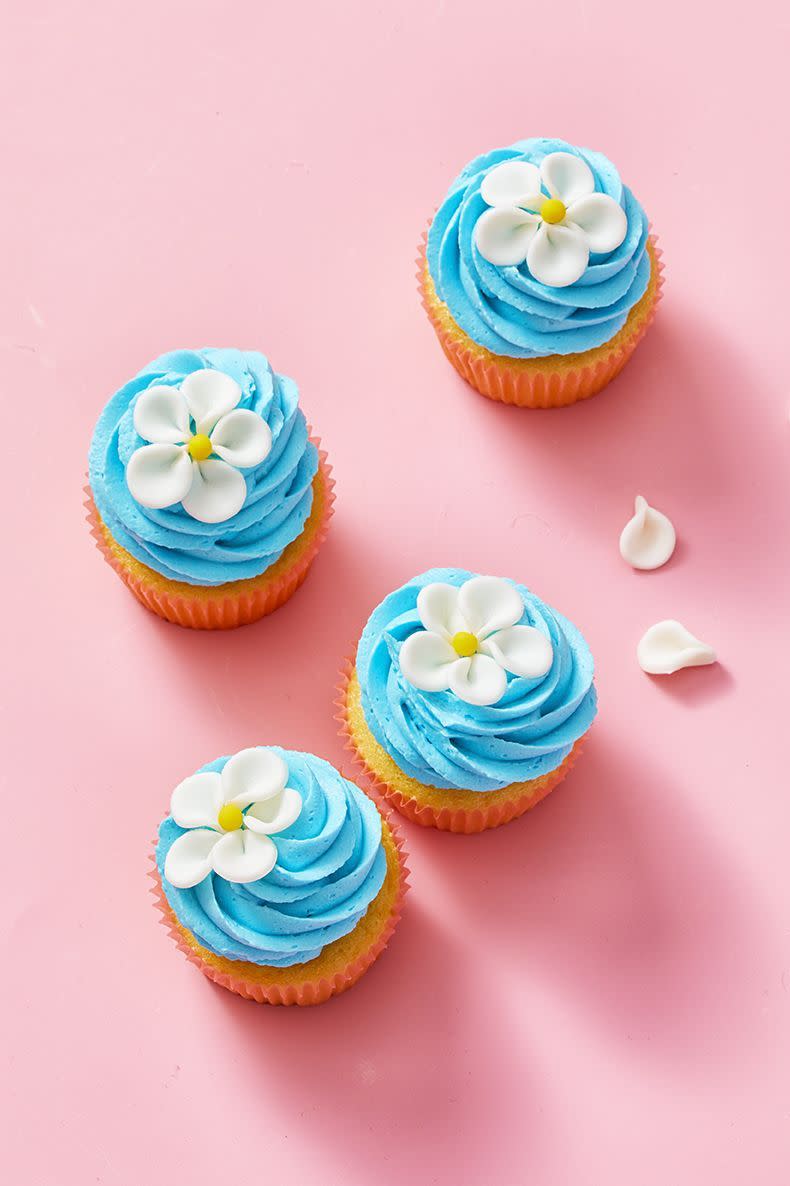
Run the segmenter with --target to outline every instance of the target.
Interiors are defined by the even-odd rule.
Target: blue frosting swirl
[[[415,688],[401,673],[398,656],[404,640],[423,627],[416,608],[419,590],[436,581],[459,586],[476,574],[453,568],[429,570],[386,597],[372,614],[359,642],[356,662],[365,719],[374,736],[405,774],[434,787],[487,792],[542,776],[562,765],[575,743],[588,729],[596,713],[592,655],[582,635],[570,622],[521,585],[513,582],[526,606],[520,624],[536,627],[551,640],[554,652],[551,670],[538,680],[508,675],[507,691],[496,705],[480,707],[463,702],[453,692],[429,693]]]
[[[228,349],[176,350],[156,359],[111,397],[96,425],[90,449],[89,482],[99,514],[115,540],[137,559],[167,578],[201,586],[213,586],[260,575],[275,562],[289,544],[301,534],[313,503],[312,483],[318,467],[318,451],[309,438],[305,418],[298,406],[298,387],[292,379],[276,374],[263,354]],[[247,498],[241,510],[228,521],[210,525],[193,519],[178,504],[162,510],[147,509],[135,501],[126,485],[125,469],[133,452],[145,443],[133,427],[134,406],[139,393],[154,385],[179,385],[188,374],[209,367],[231,375],[243,390],[239,407],[253,410],[265,419],[272,433],[272,449],[261,465],[242,471],[247,485]]]
[[[497,355],[519,358],[541,357],[581,352],[603,345],[620,331],[630,311],[648,289],[651,266],[647,251],[648,221],[644,211],[609,160],[601,154],[554,139],[528,139],[474,158],[453,182],[430,227],[427,246],[428,267],[438,296],[447,306],[457,325],[474,341]],[[593,171],[596,191],[608,194],[624,207],[628,223],[626,238],[616,250],[605,255],[591,254],[588,268],[576,283],[559,289],[546,286],[531,278],[527,265],[498,267],[483,259],[474,243],[473,230],[480,215],[489,208],[479,192],[484,176],[503,161],[514,159],[538,165],[552,152],[566,152],[582,158]]]
[[[279,853],[276,865],[266,877],[248,884],[231,883],[212,873],[192,889],[176,889],[164,878],[164,863],[172,843],[184,832],[169,815],[160,826],[155,859],[165,895],[179,923],[194,935],[201,945],[218,956],[273,967],[285,967],[315,959],[326,945],[353,931],[384,884],[387,858],[382,843],[382,820],[376,806],[356,786],[342,777],[328,762],[308,754],[269,747],[289,765],[288,785],[300,792],[304,803],[298,819],[288,828],[272,837]],[[223,757],[202,767],[201,771],[221,771],[229,757]]]

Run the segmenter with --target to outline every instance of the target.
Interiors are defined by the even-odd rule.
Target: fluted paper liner
[[[577,759],[584,739],[579,739],[567,757],[557,769],[537,779],[515,783],[499,791],[485,792],[459,791],[436,788],[420,783],[403,772],[375,738],[364,720],[360,703],[354,715],[352,702],[359,690],[354,657],[348,657],[342,672],[335,704],[339,711],[336,717],[345,746],[376,797],[385,801],[406,817],[419,825],[456,833],[473,834],[508,823],[534,807],[562,781]],[[427,795],[435,802],[425,802]],[[352,714],[357,718],[355,730]]]
[[[170,622],[195,629],[227,629],[251,623],[271,613],[285,603],[302,584],[319,549],[326,537],[334,503],[334,484],[326,455],[317,439],[311,437],[319,452],[319,467],[313,483],[314,499],[310,514],[301,533],[284,551],[278,560],[260,576],[231,582],[216,587],[196,586],[169,579],[137,560],[114,539],[98,513],[89,484],[85,490],[87,516],[91,532],[102,555],[136,597],[151,611]]]
[[[179,949],[208,979],[244,998],[265,1004],[310,1006],[320,1004],[352,987],[386,948],[402,913],[404,899],[408,888],[408,869],[403,840],[389,812],[383,812],[382,838],[387,854],[387,872],[383,886],[363,917],[349,934],[327,945],[315,960],[285,968],[275,968],[216,956],[201,946],[192,934],[179,923],[164,894],[155,860],[151,876],[154,882],[152,891],[163,924]]]
[[[555,408],[569,405],[595,395],[620,373],[653,320],[663,284],[661,254],[655,236],[649,236],[647,249],[651,260],[651,277],[645,294],[630,312],[623,328],[608,342],[599,347],[580,353],[521,359],[497,355],[476,343],[455,323],[447,306],[437,295],[426,259],[427,233],[423,233],[419,250],[417,275],[422,302],[446,356],[458,373],[476,390],[490,399],[512,405],[533,408]]]

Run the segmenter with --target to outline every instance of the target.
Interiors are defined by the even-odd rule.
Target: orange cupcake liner
[[[563,780],[578,758],[584,738],[576,742],[570,753],[558,768],[537,779],[511,784],[501,790],[489,792],[455,791],[431,787],[405,774],[376,739],[365,722],[359,697],[359,686],[354,657],[349,657],[343,668],[335,702],[341,737],[357,768],[377,798],[385,801],[407,818],[422,826],[462,834],[473,834],[508,823],[535,807]]]
[[[154,882],[152,893],[163,924],[178,948],[209,980],[242,997],[262,1004],[310,1006],[322,1003],[352,987],[359,980],[386,948],[402,914],[409,873],[403,839],[389,812],[384,812],[382,838],[387,855],[387,873],[384,884],[364,916],[350,934],[328,944],[314,960],[284,968],[274,968],[217,956],[202,946],[188,930],[179,923],[165,896],[156,864],[150,874]]]
[[[271,613],[285,603],[302,584],[319,549],[326,537],[334,503],[334,483],[327,455],[316,438],[311,437],[319,452],[319,466],[313,484],[314,499],[312,509],[302,532],[284,551],[278,560],[260,576],[213,586],[197,586],[169,579],[137,560],[116,541],[98,513],[89,484],[85,489],[87,517],[94,540],[105,559],[141,603],[158,616],[172,623],[195,629],[228,629],[251,623]]]
[[[651,277],[646,292],[630,312],[624,326],[609,342],[585,352],[534,359],[516,359],[497,355],[476,343],[455,322],[447,306],[437,295],[426,259],[427,231],[420,243],[417,275],[422,302],[445,354],[458,373],[477,391],[490,399],[514,406],[534,408],[554,408],[567,406],[595,395],[619,374],[653,321],[663,285],[662,254],[653,235],[649,236],[647,248],[651,262]]]

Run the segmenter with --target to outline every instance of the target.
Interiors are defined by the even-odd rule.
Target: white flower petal
[[[553,661],[553,648],[549,639],[534,627],[523,625],[516,625],[495,632],[481,644],[481,651],[490,656],[501,666],[513,674],[534,679],[544,676],[550,671]]]
[[[269,426],[261,416],[249,410],[237,408],[221,417],[211,433],[211,441],[214,452],[227,463],[240,468],[247,468],[257,465],[267,457],[272,447],[272,435]]]
[[[567,219],[582,230],[587,238],[589,249],[597,253],[605,253],[615,250],[623,241],[627,233],[628,224],[625,212],[619,204],[610,196],[599,193],[593,193],[571,204],[567,212]]]
[[[211,856],[212,865],[216,873],[225,880],[236,883],[250,883],[267,875],[275,865],[277,860],[277,849],[272,840],[266,835],[260,835],[245,828],[241,828],[223,835],[214,846]]]
[[[405,678],[414,686],[424,691],[437,692],[446,690],[450,685],[450,673],[452,668],[458,661],[458,655],[448,641],[440,635],[431,631],[418,631],[405,640],[399,654],[400,668]]]
[[[558,152],[546,156],[540,166],[541,178],[552,196],[561,200],[567,207],[582,197],[593,192],[595,187],[595,181],[591,170],[585,161],[573,154]]]
[[[540,173],[537,167],[525,161],[512,160],[503,162],[490,171],[483,179],[480,189],[481,196],[489,206],[516,206],[524,204],[524,199],[533,198],[540,193],[541,187]]]
[[[172,792],[170,810],[174,820],[181,828],[197,828],[208,827],[219,831],[217,816],[223,802],[222,779],[217,772],[204,771],[193,775],[182,781]]]
[[[212,864],[211,856],[214,849],[220,841],[220,836],[215,832],[202,829],[194,829],[184,833],[173,842],[166,856],[163,876],[175,887],[185,889],[198,884],[211,872]]]
[[[485,576],[479,576],[470,579],[464,583],[459,592],[459,610],[469,630],[482,640],[495,631],[515,625],[525,613],[523,599],[513,584],[501,578]]]
[[[220,459],[210,459],[194,464],[191,487],[187,495],[182,498],[183,509],[194,519],[209,524],[223,522],[233,517],[244,506],[247,490],[245,480],[239,471]]]
[[[438,582],[422,587],[417,598],[417,610],[421,621],[426,630],[432,631],[449,639],[457,631],[464,628],[464,622],[459,618],[458,605],[459,588],[443,582]]]
[[[550,287],[564,287],[574,283],[584,274],[589,260],[589,251],[585,234],[577,228],[563,224],[551,225],[544,223],[534,237],[528,250],[527,263],[532,276],[539,282]]]
[[[299,817],[302,809],[302,797],[294,788],[286,787],[281,793],[263,802],[257,802],[247,811],[244,818],[246,827],[257,833],[264,834],[272,834],[284,831]]]
[[[468,703],[482,706],[494,704],[500,700],[506,689],[507,680],[504,670],[489,656],[479,653],[469,658],[460,660],[452,666],[450,674],[450,685],[453,692],[461,699]]]
[[[223,798],[225,802],[233,802],[243,808],[253,803],[265,801],[277,795],[285,788],[288,777],[288,766],[282,758],[269,749],[261,747],[251,747],[238,752],[228,760],[221,773]]]
[[[161,509],[182,501],[191,490],[193,479],[193,463],[184,448],[176,444],[156,443],[141,447],[132,454],[126,469],[127,485],[134,499],[143,506],[152,509]]]
[[[528,250],[540,224],[536,215],[515,207],[499,207],[486,210],[477,221],[474,231],[475,244],[482,257],[496,266],[516,266],[524,262],[527,257]]]
[[[145,441],[157,443],[183,444],[191,435],[188,409],[182,394],[178,389],[162,386],[154,386],[140,393],[135,404],[133,418],[135,430]]]
[[[639,664],[646,673],[657,675],[672,674],[683,668],[711,664],[717,661],[716,653],[710,646],[692,635],[680,621],[670,619],[659,622],[650,627],[643,636],[637,647],[637,657]]]
[[[193,372],[184,379],[180,389],[196,425],[196,432],[204,434],[210,434],[220,417],[235,408],[241,400],[242,391],[238,383],[230,376],[221,371],[210,369],[204,369]]]

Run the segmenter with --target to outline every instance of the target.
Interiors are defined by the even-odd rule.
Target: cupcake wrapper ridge
[[[565,777],[577,760],[582,747],[582,740],[577,741],[569,755],[559,767],[526,791],[524,782],[513,784],[511,798],[498,798],[496,803],[485,803],[486,793],[480,793],[481,806],[472,808],[452,808],[446,805],[432,806],[406,794],[383,779],[365,760],[355,739],[349,715],[348,694],[350,682],[355,672],[355,653],[346,659],[337,689],[336,706],[338,710],[335,719],[339,724],[344,747],[350,754],[357,770],[365,779],[373,797],[380,802],[386,802],[405,817],[422,826],[460,834],[474,834],[503,825],[519,817],[542,801]]]
[[[258,577],[214,587],[202,586],[191,587],[182,582],[170,581],[128,555],[113,539],[100,517],[89,484],[85,489],[85,506],[92,536],[104,558],[143,605],[160,617],[172,623],[195,629],[228,629],[251,623],[271,613],[287,602],[304,581],[318,551],[326,538],[334,504],[334,484],[331,467],[318,439],[311,437],[319,452],[317,498],[321,499],[316,527],[311,527],[312,512],[301,535],[288,547],[278,561]],[[308,530],[313,532],[306,545],[302,540]],[[292,561],[288,555],[290,548],[296,553]]]
[[[650,235],[647,246],[654,264],[647,293],[632,311],[634,322],[629,333],[629,321],[609,344],[577,355],[555,356],[544,359],[515,359],[496,355],[477,344],[457,326],[436,293],[427,266],[426,253],[427,235],[425,231],[419,248],[417,277],[422,302],[446,357],[466,382],[487,398],[514,406],[534,408],[556,408],[570,405],[595,395],[619,374],[653,321],[663,285],[662,253],[654,236]]]
[[[289,980],[287,974],[291,969],[272,969],[278,982],[266,983],[264,965],[256,969],[256,979],[245,977],[243,969],[250,966],[240,962],[238,973],[219,969],[201,955],[198,942],[190,943],[187,932],[179,925],[163,891],[158,870],[153,855],[150,876],[154,883],[151,890],[162,923],[180,951],[211,981],[243,998],[264,1004],[310,1006],[320,1004],[352,987],[365,973],[386,948],[401,916],[408,887],[409,874],[403,839],[390,813],[385,810],[382,814],[392,838],[396,855],[399,881],[393,904],[383,926],[371,944],[342,967],[327,974],[300,974],[298,970],[310,968],[309,964],[293,965],[293,979]],[[233,964],[231,960],[222,960],[223,965]],[[321,961],[319,956],[312,964]]]

